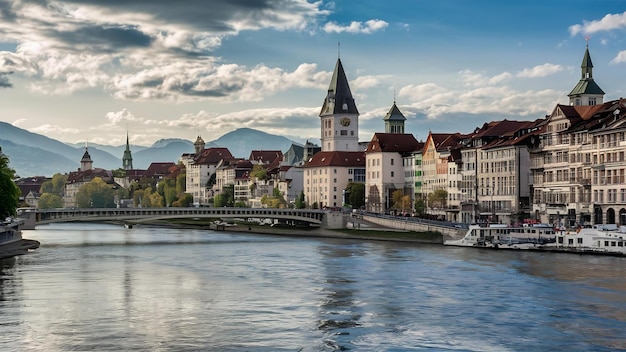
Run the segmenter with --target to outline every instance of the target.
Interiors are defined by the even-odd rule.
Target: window
[[[341,136],[346,136],[348,135],[347,130],[341,130],[340,133]]]
[[[394,159],[391,159],[390,162],[392,164],[389,164],[393,166],[394,164]]]
[[[391,177],[394,177],[394,171],[391,171]]]

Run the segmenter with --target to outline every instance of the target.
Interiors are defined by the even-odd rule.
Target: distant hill
[[[90,142],[88,145],[90,151],[92,148],[104,151],[116,157],[121,158],[126,148],[125,144],[117,146],[104,145]],[[130,144],[130,148],[133,153],[146,149],[147,147],[139,145]],[[68,145],[77,148],[84,148],[84,143],[68,143]]]
[[[191,141],[179,139],[172,139],[167,142],[164,140],[160,140],[156,142],[150,147],[137,152],[132,151],[133,163],[133,167],[137,169],[147,169],[152,162],[172,162],[177,163],[183,153],[194,153],[194,147]]]
[[[0,146],[2,150],[10,159],[10,165],[20,177],[39,176],[51,176],[57,173],[65,173],[77,170],[84,151],[84,146],[80,144],[67,144],[39,134],[33,133],[4,122],[0,122]],[[248,128],[242,128],[228,133],[213,141],[208,141],[204,147],[227,147],[235,157],[247,158],[252,150],[280,150],[284,152],[288,150],[292,143],[291,139]],[[153,162],[178,162],[182,154],[194,152],[193,141],[173,138],[157,140],[151,147],[131,145],[134,168],[145,169]],[[112,170],[122,167],[122,159],[125,146],[110,146],[95,144],[89,144],[89,153],[96,167]]]
[[[4,154],[9,156],[10,162],[9,166],[16,171],[17,175],[21,177],[38,176],[51,176],[59,172],[63,173],[67,171],[74,170],[80,165],[75,160],[71,160],[61,155],[44,149],[16,144],[10,141],[0,139],[0,146]]]
[[[228,133],[209,143],[211,143],[220,147],[227,147],[233,156],[241,158],[248,158],[252,150],[279,150],[286,152],[290,147],[293,141],[285,137],[269,134],[261,131],[248,128],[241,128]]]

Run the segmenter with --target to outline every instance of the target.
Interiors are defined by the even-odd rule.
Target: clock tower
[[[320,114],[321,122],[321,145],[322,151],[359,151],[358,136],[358,119],[359,113],[349,87],[347,79],[340,59],[338,58],[333,74]]]

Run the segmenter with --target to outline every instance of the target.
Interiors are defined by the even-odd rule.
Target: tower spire
[[[583,106],[601,104],[603,100],[604,92],[595,82],[593,78],[593,65],[589,51],[588,38],[586,36],[586,48],[581,65],[581,79],[571,92],[568,95],[570,99],[570,105],[578,106],[583,104]]]
[[[123,169],[126,170],[132,170],[133,168],[132,160],[132,156],[130,148],[129,141],[128,129],[127,128],[126,148],[124,152],[122,162],[123,160]]]

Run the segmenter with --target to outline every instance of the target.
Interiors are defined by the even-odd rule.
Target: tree
[[[267,170],[264,166],[259,164],[255,164],[249,174],[251,178],[255,178],[258,180],[266,180],[268,177]]]
[[[175,201],[172,204],[173,207],[190,207],[193,201],[193,197],[190,193],[185,193]]]
[[[361,183],[349,183],[346,188],[346,192],[348,195],[348,204],[354,209],[359,209],[365,205],[365,184]]]
[[[65,189],[65,185],[69,176],[57,173],[51,179],[44,182],[40,188],[40,193],[42,194],[49,193],[57,195],[62,197],[64,193]]]
[[[437,189],[432,193],[428,195],[428,206],[431,208],[445,208],[447,205],[447,200],[448,192],[444,189]]]
[[[180,173],[176,178],[176,192],[180,198],[186,190],[186,173]]]
[[[294,204],[296,209],[304,209],[306,206],[305,200],[305,196],[303,191],[301,191],[300,195],[296,198]]]
[[[222,192],[214,197],[214,206],[217,207],[232,207],[234,204],[234,186],[235,185],[231,184],[223,187]]]
[[[81,186],[76,195],[76,203],[79,208],[108,208],[115,207],[115,192],[112,187],[105,182],[102,178],[96,177],[93,180]]]
[[[393,208],[400,210],[403,210],[410,209],[411,197],[408,195],[404,195],[404,194],[403,190],[397,190],[392,193],[393,202],[394,202]]]
[[[15,171],[9,167],[9,159],[0,151],[0,217],[4,218],[15,214],[21,192],[14,181],[15,175]]]
[[[149,197],[150,201],[150,207],[156,208],[163,207],[164,205],[164,199],[162,195],[157,192],[155,192],[149,195],[151,196]]]
[[[425,205],[424,196],[417,198],[415,202],[415,209],[417,216],[424,216],[426,212]]]
[[[270,197],[266,195],[263,195],[260,202],[270,208],[284,208],[286,204],[286,202],[283,195],[278,188],[279,187],[275,187],[273,190],[273,195]]]
[[[63,201],[62,197],[52,193],[45,193],[40,196],[40,198],[38,202],[38,208],[42,209],[61,208],[63,207]]]

